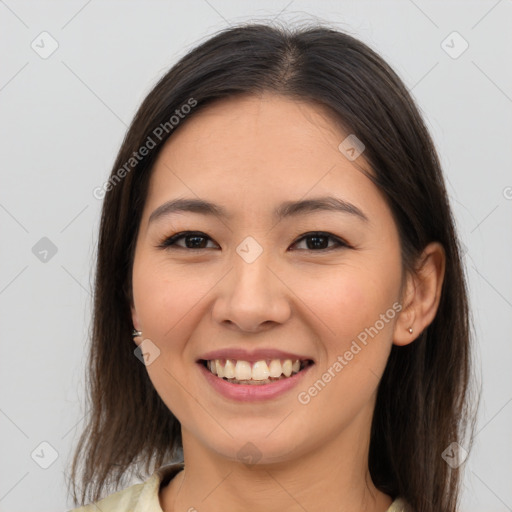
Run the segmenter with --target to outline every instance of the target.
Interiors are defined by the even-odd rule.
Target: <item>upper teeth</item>
[[[278,359],[257,361],[251,364],[250,362],[241,360],[208,360],[207,365],[208,369],[219,377],[241,380],[264,380],[270,377],[279,378],[283,373],[287,378],[301,369],[301,361],[288,359],[282,361]]]

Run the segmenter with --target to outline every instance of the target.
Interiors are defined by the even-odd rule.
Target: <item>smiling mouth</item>
[[[214,360],[200,360],[199,363],[201,364],[214,375],[228,382],[236,384],[263,385],[292,377],[314,363],[312,360],[271,359],[252,362],[240,360],[228,359],[216,359]]]

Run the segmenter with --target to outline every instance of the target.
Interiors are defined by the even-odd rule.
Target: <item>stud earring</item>
[[[413,329],[410,327],[408,330],[411,335],[413,333]]]
[[[142,331],[139,331],[134,329],[132,333],[132,336],[133,338],[138,337],[142,335]]]

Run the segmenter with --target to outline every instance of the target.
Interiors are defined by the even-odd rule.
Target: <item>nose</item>
[[[277,271],[270,266],[264,251],[256,260],[249,263],[237,254],[234,256],[233,267],[225,278],[218,284],[218,295],[213,306],[212,316],[215,321],[225,326],[247,332],[254,333],[268,329],[277,324],[282,324],[287,321],[291,314],[290,297],[290,292]]]

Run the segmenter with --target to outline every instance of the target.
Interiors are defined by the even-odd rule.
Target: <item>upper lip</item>
[[[255,349],[250,351],[239,348],[231,348],[229,349],[220,349],[212,351],[202,355],[198,360],[198,361],[202,360],[229,359],[253,362],[270,359],[279,359],[283,360],[287,359],[296,360],[308,360],[314,362],[313,358],[299,354],[284,351],[271,348],[265,349],[266,348]]]

